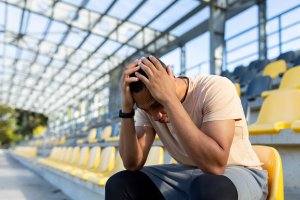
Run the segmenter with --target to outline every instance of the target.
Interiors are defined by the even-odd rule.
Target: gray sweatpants
[[[203,173],[200,169],[179,164],[169,164],[165,165],[146,166],[142,170],[154,183],[164,196],[166,200],[182,200],[189,199],[189,191],[191,183],[195,178]],[[267,196],[268,192],[268,176],[267,171],[243,167],[241,166],[228,166],[225,171],[223,175],[227,177],[232,181],[236,188],[238,193],[238,200],[265,200]]]

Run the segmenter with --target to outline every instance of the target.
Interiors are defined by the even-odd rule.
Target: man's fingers
[[[127,75],[129,76],[131,74],[139,70],[140,68],[140,66],[136,66],[133,68],[129,68],[124,71],[124,75],[128,76]]]
[[[175,77],[172,70],[170,65],[167,65],[167,73],[168,73],[170,77],[174,78]]]
[[[150,62],[147,58],[143,57],[142,56],[141,61],[152,70],[154,70],[156,68],[151,61]]]
[[[137,66],[138,62],[138,59],[135,60],[127,65],[126,68],[126,69],[135,68],[133,67]]]
[[[130,77],[128,78],[127,79],[126,77],[125,82],[129,84],[130,83],[139,81],[139,78],[135,77]]]
[[[139,62],[139,64],[138,64],[141,68],[147,75],[150,79],[151,76],[153,76],[153,72],[151,71],[150,67],[145,65],[143,62]]]
[[[153,63],[157,70],[165,70],[162,65],[155,57],[150,55],[149,57],[152,63]]]
[[[148,79],[144,76],[141,74],[137,72],[135,73],[136,75],[139,79],[140,80],[144,83],[147,88],[149,84],[150,83]]]

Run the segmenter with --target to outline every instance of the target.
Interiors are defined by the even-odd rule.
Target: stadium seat
[[[290,128],[292,123],[300,118],[300,91],[291,89],[287,90],[279,91],[273,94],[266,98],[263,104],[259,113],[257,121],[253,124],[249,126],[249,130],[250,134],[259,134],[278,133],[280,130]]]
[[[270,76],[258,76],[251,81],[248,86],[245,94],[250,101],[255,99],[256,97],[260,97],[262,92],[268,90],[270,90],[272,86],[272,80]]]
[[[111,171],[107,173],[103,173],[93,174],[89,176],[88,181],[101,186],[105,186],[105,184],[109,178],[109,177],[118,172],[125,169],[123,165],[123,162],[121,158],[119,152],[118,154],[115,161],[115,166],[112,171]],[[162,147],[154,146],[150,149],[148,156],[145,166],[154,165],[163,164],[164,158],[164,152]]]
[[[248,103],[247,96],[246,98],[245,96],[241,98],[241,103],[243,108],[244,114],[246,117],[248,113]]]
[[[104,186],[107,181],[109,178],[111,176],[120,171],[125,170],[124,165],[123,167],[123,162],[119,153],[117,153],[117,156],[116,156],[114,168],[109,172],[105,173],[100,173],[94,174],[88,177],[87,181],[91,182],[97,185]]]
[[[81,150],[80,152],[80,147],[74,147],[72,153],[71,158],[68,162],[57,164],[59,165],[55,166],[55,170],[56,168],[57,170],[65,172],[68,168],[70,168],[78,163],[80,154]]]
[[[236,89],[237,93],[239,97],[241,96],[241,92],[240,85],[239,83],[234,83],[234,85]]]
[[[300,66],[298,66],[293,68],[292,68],[287,71],[284,75],[280,83],[279,88],[278,90],[274,90],[266,91],[262,93],[262,97],[265,98],[271,94],[279,90],[289,89],[293,88],[298,89],[300,89]]]
[[[264,70],[265,67],[268,63],[268,61],[260,60],[256,60],[254,61],[253,61],[249,64],[248,69],[254,71],[256,71],[256,73],[259,73]]]
[[[283,53],[278,56],[276,60],[284,60],[289,63],[293,63],[295,58],[295,54],[294,51],[290,51]]]
[[[271,63],[266,66],[263,72],[263,76],[269,76],[273,79],[278,77],[280,74],[284,73],[287,69],[286,62],[283,60],[277,60],[279,61],[275,61]]]
[[[297,66],[300,65],[300,55],[296,58],[295,59],[293,64],[295,65],[293,66]]]
[[[233,77],[237,80],[241,75],[247,71],[248,71],[248,68],[245,67],[241,65],[239,66],[237,66],[232,73]]]
[[[104,128],[101,133],[100,136],[100,141],[104,141],[105,139],[110,137],[112,133],[112,127],[113,126],[109,125],[105,127]]]
[[[294,121],[292,124],[292,130],[294,130],[296,132],[300,132],[300,120],[296,120],[298,121]]]
[[[87,167],[86,166],[88,161],[89,153],[89,147],[82,147],[79,153],[79,158],[78,156],[77,163],[75,160],[71,161],[70,165],[63,167],[58,170],[60,170],[67,173],[72,173],[73,170],[77,168]],[[74,152],[73,153],[74,155]]]
[[[86,180],[91,176],[93,176],[98,173],[106,173],[110,172],[113,168],[114,166],[116,150],[115,147],[107,147],[103,149],[100,156],[100,159],[98,167],[95,169],[91,169],[79,172],[76,172],[74,175],[84,180]]]
[[[76,143],[78,144],[82,144],[86,142],[91,143],[96,143],[97,141],[96,137],[97,133],[97,129],[93,128],[95,129],[91,129],[86,139],[87,140],[81,139],[77,140]]]
[[[260,160],[260,161],[264,163],[262,167],[266,170],[268,171],[268,195],[267,199],[270,200],[283,200],[284,198],[284,187],[283,176],[282,163],[281,158],[278,152],[275,148],[266,146],[257,145],[253,145],[253,148]]]
[[[85,173],[86,173],[90,170],[96,169],[98,167],[100,159],[101,148],[99,147],[93,147],[89,152],[88,161],[85,167],[85,165],[78,166],[71,169],[73,170],[69,170],[66,172],[73,176],[78,175],[76,176],[80,177]]]
[[[241,74],[240,78],[239,76],[239,81],[238,81],[241,87],[243,87],[249,84],[256,76],[256,72],[252,70],[250,71],[246,71],[245,73]]]

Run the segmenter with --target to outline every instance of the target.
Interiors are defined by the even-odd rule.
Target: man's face
[[[145,111],[152,116],[152,117],[155,121],[159,121],[161,123],[169,123],[169,119],[166,112],[165,113],[164,107],[153,98],[150,93],[145,87],[143,90],[137,93],[133,93],[132,95],[136,103],[137,107]]]

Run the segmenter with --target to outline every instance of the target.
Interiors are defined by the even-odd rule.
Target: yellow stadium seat
[[[300,66],[298,66],[290,69],[285,73],[280,83],[279,88],[278,90],[274,90],[266,91],[262,93],[262,97],[265,98],[271,94],[279,90],[290,89],[300,89]]]
[[[115,161],[115,165],[113,169],[109,172],[105,173],[99,173],[91,174],[88,179],[88,181],[101,186],[105,186],[106,183],[110,176],[111,176],[116,173],[125,169],[123,165],[123,162],[119,153],[118,154]],[[155,146],[150,149],[147,160],[145,164],[145,166],[154,165],[163,164],[164,160],[164,152],[162,147]]]
[[[285,60],[279,60],[268,64],[265,68],[263,72],[263,76],[269,76],[273,79],[278,77],[280,75],[278,74],[284,73],[287,69],[286,63]]]
[[[73,152],[72,159],[70,163],[66,165],[61,166],[59,169],[61,171],[66,172],[70,171],[71,172],[75,167],[79,167],[84,166],[87,164],[89,153],[89,147],[83,147],[80,151],[80,148],[79,147],[76,147]],[[77,149],[78,148],[78,151]]]
[[[145,166],[156,165],[165,163],[164,162],[164,152],[163,147],[158,146],[155,146],[151,147],[151,148],[149,152],[148,157],[146,161]]]
[[[179,163],[173,158],[171,158],[170,163],[170,164],[174,164]]]
[[[253,148],[260,160],[260,161],[264,163],[262,167],[266,170],[268,171],[268,195],[267,199],[270,200],[283,200],[284,198],[284,189],[283,174],[281,158],[278,152],[275,148],[266,146],[257,145],[253,145]]]
[[[106,126],[102,131],[100,135],[100,141],[105,140],[105,139],[110,137],[112,133],[112,126],[110,125],[108,126]]]
[[[292,129],[296,132],[300,132],[300,120],[298,120],[292,123]]]
[[[114,136],[116,137],[110,137],[105,139],[105,142],[118,142],[120,138],[119,136]]]
[[[241,93],[240,84],[238,83],[234,83],[234,85],[238,94],[239,97],[241,97]]]
[[[100,159],[98,167],[95,169],[91,169],[86,171],[76,172],[75,175],[76,176],[84,180],[87,180],[89,177],[94,175],[98,173],[106,173],[110,172],[113,168],[114,166],[116,150],[115,147],[107,147],[103,149],[100,156]]]
[[[96,143],[97,141],[96,137],[97,135],[97,129],[93,128],[95,129],[91,129],[87,139],[88,143]]]
[[[75,176],[81,177],[83,174],[88,172],[88,170],[96,169],[98,167],[100,159],[101,148],[99,147],[93,147],[90,151],[88,158],[88,162],[87,162],[86,166],[80,165],[82,166],[76,166],[78,167],[71,169],[73,170],[68,170],[67,173],[71,174],[73,176],[77,175]]]
[[[100,173],[94,174],[88,177],[87,181],[88,181],[101,186],[104,186],[109,178],[111,176],[120,171],[125,170],[124,165],[123,167],[123,162],[119,153],[117,153],[117,156],[116,156],[114,168],[109,172],[105,173]]]
[[[55,168],[61,165],[61,164],[70,162],[70,161],[72,158],[73,147],[69,147],[67,148],[63,148],[62,153],[62,154],[59,158],[59,160],[52,160],[45,163],[44,164],[52,168]]]
[[[263,104],[259,113],[257,121],[253,124],[249,126],[249,134],[263,134],[278,133],[280,130],[290,128],[292,123],[300,118],[300,90],[295,90],[289,89],[291,90],[285,90],[279,91],[273,94],[266,98]]]

